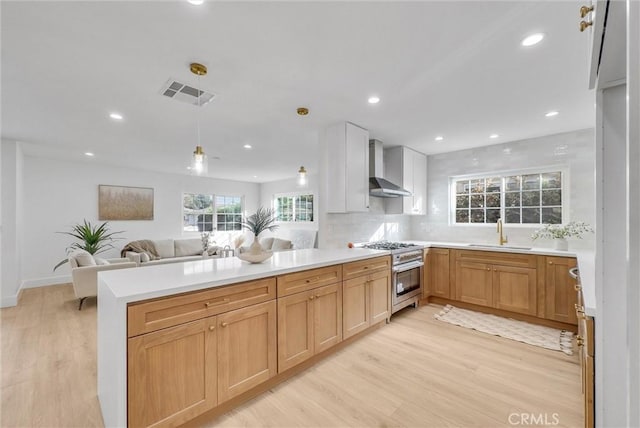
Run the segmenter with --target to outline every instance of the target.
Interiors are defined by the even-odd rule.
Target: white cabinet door
[[[348,122],[344,122],[327,128],[323,148],[326,152],[327,162],[327,212],[332,213],[359,212],[366,212],[369,208],[369,152],[368,131]]]

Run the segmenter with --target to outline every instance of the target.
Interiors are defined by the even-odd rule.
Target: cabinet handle
[[[223,299],[223,300],[215,302],[206,302],[205,305],[208,308],[214,306],[216,306],[222,304],[227,303],[231,300],[228,298]]]
[[[312,295],[310,297],[309,295],[309,300],[312,300],[316,297]]]
[[[370,267],[368,266],[364,266],[363,269],[366,270]]]
[[[222,322],[221,325],[221,327],[227,327],[228,325],[228,323],[226,322]]]
[[[576,302],[576,304],[574,304],[575,310],[579,312],[584,312],[584,307],[580,305],[579,306]]]
[[[593,25],[593,22],[591,21],[584,21],[584,20],[580,22],[579,26],[580,32],[584,32],[588,27]]]
[[[305,282],[308,283],[315,282],[319,280],[321,278],[317,277],[313,277],[315,278],[306,279]]]
[[[549,261],[548,264],[551,265],[554,263],[551,261]]]
[[[576,291],[581,291],[582,287],[579,285],[578,284],[574,285],[575,292]]]
[[[489,271],[492,269],[488,267],[487,266],[486,270]]]
[[[215,329],[215,326],[211,325],[213,326],[209,326],[209,330],[212,331],[216,330]]]
[[[493,272],[497,272],[497,268],[492,269],[495,271]]]
[[[584,338],[582,336],[578,335],[576,337],[576,342],[579,347],[580,347],[584,346]]]
[[[585,18],[588,14],[594,10],[594,6],[589,6],[583,5],[580,9],[580,16],[581,18]]]

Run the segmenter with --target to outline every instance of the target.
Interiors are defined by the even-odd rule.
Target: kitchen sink
[[[526,250],[531,250],[532,248],[533,247],[515,246],[508,245],[488,244],[469,244],[466,246],[473,247],[495,248],[513,249]]]

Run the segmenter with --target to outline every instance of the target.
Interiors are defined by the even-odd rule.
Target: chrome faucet
[[[501,218],[499,218],[497,222],[497,233],[499,233],[499,245],[502,245],[508,242],[506,235],[504,237],[503,234],[503,222]]]

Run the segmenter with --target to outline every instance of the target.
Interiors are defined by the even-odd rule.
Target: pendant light
[[[200,111],[197,112],[197,144],[194,152],[193,153],[191,168],[192,173],[199,175],[207,175],[208,171],[208,159],[201,145],[200,130]],[[198,63],[192,63],[190,66],[190,71],[198,76],[198,89],[197,87],[198,95],[197,99],[199,111],[201,107],[201,100],[200,77],[207,74],[207,67]]]
[[[302,165],[298,171],[298,176],[297,181],[298,187],[302,188],[306,187],[308,183],[307,172],[303,165]]]

